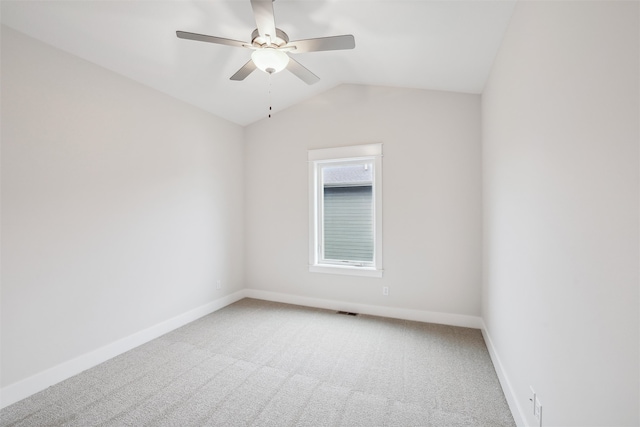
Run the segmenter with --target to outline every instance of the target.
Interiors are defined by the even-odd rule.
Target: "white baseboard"
[[[499,380],[515,422],[518,427],[529,427],[526,421],[523,410],[514,392],[506,372],[501,362],[492,340],[483,320],[482,322],[482,333],[495,369]]]
[[[245,297],[252,298],[318,308],[340,311],[354,312],[371,315],[415,321],[481,329],[483,324],[482,319],[476,316],[444,313],[392,307],[378,306],[315,298],[292,295],[252,289],[245,289]]]
[[[215,300],[211,302],[119,340],[51,368],[15,383],[8,385],[0,390],[0,408],[3,408],[45,389],[50,386],[69,378],[114,357],[161,336],[171,331],[218,310],[239,300],[245,298],[245,290],[241,290],[234,293]]]

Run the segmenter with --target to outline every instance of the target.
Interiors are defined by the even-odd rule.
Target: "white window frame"
[[[309,173],[309,271],[315,273],[324,273],[382,278],[383,273],[382,262],[382,143],[312,150],[308,150]],[[373,262],[367,263],[337,263],[333,261],[323,260],[321,256],[322,232],[322,214],[321,210],[323,193],[321,175],[322,166],[340,163],[342,164],[366,161],[373,163],[373,170],[372,191],[374,210],[373,214],[374,250]]]

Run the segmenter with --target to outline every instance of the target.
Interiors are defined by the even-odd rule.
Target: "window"
[[[382,252],[381,189],[382,143],[327,149],[310,150],[308,154],[309,164],[309,214],[310,218],[309,245],[309,271],[314,272],[355,275],[374,277],[382,277]]]

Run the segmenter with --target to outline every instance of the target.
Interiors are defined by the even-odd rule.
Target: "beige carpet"
[[[248,299],[244,299],[0,411],[0,426],[355,426],[515,426],[479,330],[367,316],[346,316],[330,311]]]

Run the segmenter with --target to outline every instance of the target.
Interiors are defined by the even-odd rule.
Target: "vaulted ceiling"
[[[442,0],[279,0],[274,3],[276,25],[295,40],[353,33],[356,46],[354,50],[299,53],[294,58],[321,78],[319,82],[309,86],[286,70],[271,76],[257,70],[241,82],[228,80],[250,58],[251,50],[176,38],[176,30],[205,34],[249,42],[256,25],[249,0],[209,1],[177,0],[149,0],[17,1],[1,0],[1,23],[21,32],[241,125],[245,125],[266,117],[271,104],[276,112],[342,83],[375,85],[475,93],[481,93],[515,5],[515,0]]]

